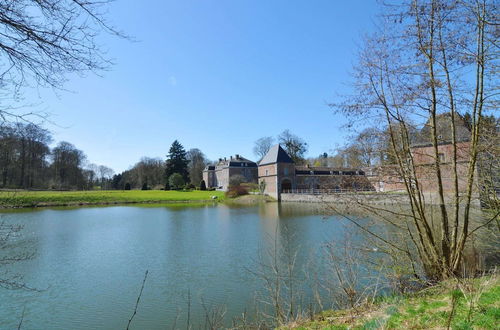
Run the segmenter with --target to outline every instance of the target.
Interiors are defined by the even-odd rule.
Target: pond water
[[[205,311],[215,306],[224,306],[226,325],[230,325],[231,320],[245,312],[251,313],[264,290],[262,278],[255,276],[263,257],[274,242],[287,240],[298,253],[295,268],[298,274],[314,259],[314,255],[328,242],[342,240],[350,229],[340,217],[324,217],[325,211],[316,204],[288,204],[269,203],[256,206],[237,207],[220,204],[197,206],[127,206],[45,209],[13,211],[0,214],[0,222],[24,225],[22,233],[10,248],[19,251],[35,251],[36,255],[32,260],[15,263],[8,271],[24,275],[23,282],[40,291],[12,290],[0,289],[0,329],[16,329],[24,309],[23,329],[125,329],[133,312],[146,269],[148,274],[137,313],[131,324],[132,329],[186,328],[189,313],[189,322],[195,329],[205,324]],[[303,302],[311,297],[302,296]]]
[[[196,327],[204,322],[206,308],[225,305],[227,324],[234,317],[250,311],[255,304],[256,294],[262,287],[262,281],[253,274],[261,253],[268,243],[285,232],[292,237],[294,246],[301,247],[295,268],[300,269],[307,261],[309,252],[342,235],[343,227],[339,219],[325,218],[317,205],[301,205],[269,203],[258,206],[244,207],[232,207],[225,205],[183,206],[127,206],[48,209],[2,213],[0,222],[24,225],[23,234],[16,243],[16,248],[37,252],[34,259],[17,263],[8,270],[23,275],[25,284],[41,290],[37,292],[0,289],[0,328],[17,328],[24,308],[23,329],[112,329],[125,328],[134,308],[146,269],[149,272],[137,313],[132,323],[133,329],[157,329],[170,327],[175,323],[180,328],[185,328],[189,309],[191,324]]]

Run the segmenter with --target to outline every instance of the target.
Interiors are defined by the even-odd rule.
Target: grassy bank
[[[0,192],[0,207],[6,208],[25,207],[60,206],[91,205],[121,204],[132,203],[153,203],[176,202],[189,202],[212,201],[212,196],[217,196],[217,200],[224,200],[224,193],[216,191],[172,191],[150,190],[147,191],[135,190],[124,191],[110,190],[108,191],[4,191]]]
[[[364,306],[354,310],[326,311],[318,315],[312,320],[292,324],[282,329],[444,329],[448,328],[455,329],[500,329],[500,282],[497,277],[485,277],[478,279],[462,281],[458,285],[456,281],[449,281],[407,296],[382,297],[377,303]]]

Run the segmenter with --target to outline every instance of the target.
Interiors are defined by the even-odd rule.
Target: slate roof
[[[294,163],[293,161],[284,149],[278,144],[270,148],[268,152],[262,159],[259,163],[259,165],[264,165],[276,163]]]

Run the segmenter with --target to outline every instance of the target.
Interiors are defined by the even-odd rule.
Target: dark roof
[[[225,159],[220,158],[218,162],[216,164],[213,169],[219,168],[232,167],[257,167],[256,163],[239,155],[235,155],[234,158],[232,155],[229,159],[227,158],[223,158]]]
[[[259,165],[263,165],[277,163],[294,163],[290,156],[287,153],[279,144],[276,145],[272,147],[271,147],[267,154],[265,155],[259,163]]]

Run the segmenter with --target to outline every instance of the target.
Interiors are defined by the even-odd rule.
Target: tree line
[[[205,189],[206,185],[203,181],[202,174],[203,170],[210,162],[199,148],[191,148],[187,152],[179,141],[175,140],[172,144],[167,155],[166,159],[144,157],[137,163],[128,170],[113,176],[111,180],[111,188],[128,190],[131,189],[140,189],[144,190],[155,189],[175,190],[182,189]]]
[[[32,123],[16,123],[14,124],[5,124],[0,127],[0,187],[16,189],[92,189],[96,186],[107,188],[114,173],[111,168],[101,165],[96,165],[89,162],[84,152],[68,142],[63,141],[58,143],[54,148],[49,147],[53,140],[52,136],[48,130]]]

